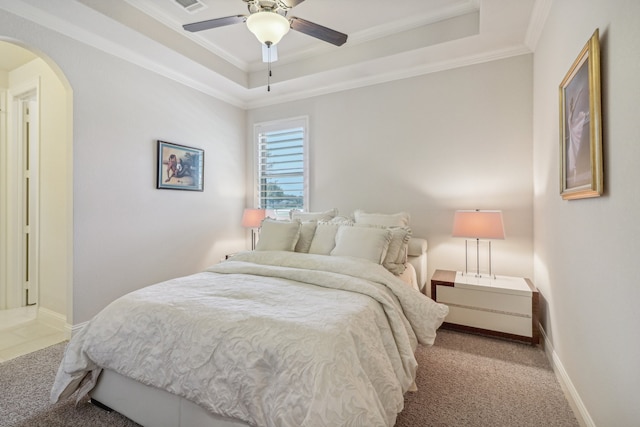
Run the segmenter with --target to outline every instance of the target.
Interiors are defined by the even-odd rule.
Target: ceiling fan
[[[214,19],[183,25],[184,29],[191,32],[196,32],[229,25],[246,22],[247,27],[258,39],[262,43],[268,47],[276,45],[287,32],[292,29],[337,46],[343,45],[347,40],[347,35],[331,29],[297,17],[287,17],[288,11],[305,0],[241,0],[248,4],[249,15],[236,15]]]

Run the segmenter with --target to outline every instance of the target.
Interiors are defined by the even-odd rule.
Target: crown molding
[[[544,28],[544,26],[549,15],[554,0],[538,0],[534,2],[533,9],[525,37],[525,44],[531,51],[535,51],[538,42]]]

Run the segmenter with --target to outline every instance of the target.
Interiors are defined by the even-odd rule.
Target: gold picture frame
[[[559,86],[560,104],[560,193],[563,199],[567,200],[602,196],[603,190],[602,129],[601,104],[599,30],[597,29],[583,48]]]

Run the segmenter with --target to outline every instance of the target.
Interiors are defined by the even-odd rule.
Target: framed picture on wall
[[[597,28],[576,59],[561,83],[559,88],[560,120],[560,194],[566,200],[601,196],[603,191],[601,94],[600,71],[599,32]]]
[[[187,190],[196,191],[203,191],[204,153],[202,149],[194,148],[158,140],[157,143],[157,189],[164,189]]]

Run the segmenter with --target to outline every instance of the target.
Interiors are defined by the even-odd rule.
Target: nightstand
[[[446,270],[436,270],[431,280],[431,298],[450,307],[449,313],[445,319],[444,328],[476,333],[527,342],[534,345],[539,343],[538,317],[539,303],[539,294],[532,282],[526,278],[499,276],[495,280],[488,277],[476,278],[473,273],[469,274]]]

